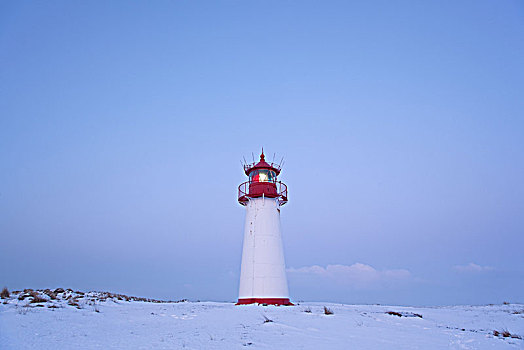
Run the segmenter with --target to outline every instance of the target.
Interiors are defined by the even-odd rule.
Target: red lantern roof
[[[250,172],[256,169],[267,169],[275,171],[277,177],[280,173],[281,169],[279,164],[271,163],[267,163],[265,160],[265,156],[262,149],[262,152],[260,156],[260,161],[257,163],[245,164],[244,166],[245,174],[249,176]]]

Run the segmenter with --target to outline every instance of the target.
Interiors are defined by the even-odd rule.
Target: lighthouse
[[[285,268],[285,264],[280,224],[280,207],[288,202],[287,185],[277,180],[282,165],[266,162],[263,149],[259,161],[244,165],[244,171],[249,180],[241,184],[238,189],[238,202],[246,208],[243,248],[242,254],[239,293],[237,305],[257,303],[279,305],[294,305],[290,303]]]

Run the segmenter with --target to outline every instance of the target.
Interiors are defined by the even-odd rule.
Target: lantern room
[[[266,197],[271,198],[279,198],[281,206],[287,202],[287,189],[286,185],[279,181],[277,181],[277,177],[280,173],[280,165],[273,163],[267,163],[263,152],[262,150],[259,163],[245,164],[244,167],[245,174],[249,177],[249,181],[242,183],[239,187],[239,196],[238,200],[241,205],[246,205],[250,198]]]
[[[250,182],[272,182],[272,183],[276,182],[276,180],[277,176],[275,171],[274,170],[266,169],[253,169],[249,174],[249,178]]]

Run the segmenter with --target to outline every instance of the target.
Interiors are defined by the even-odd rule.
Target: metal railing
[[[288,202],[288,192],[287,187],[284,183],[280,181],[266,183],[270,184],[274,184],[276,187],[276,195],[270,198],[278,198],[280,207],[281,206]],[[239,185],[238,190],[238,200],[241,205],[246,205],[251,197],[249,191],[250,185],[254,183],[261,183],[257,182],[248,181]]]

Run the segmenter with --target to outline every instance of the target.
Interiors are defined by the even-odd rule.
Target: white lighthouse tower
[[[246,207],[246,213],[239,292],[237,305],[257,303],[280,305],[291,305],[289,298],[280,225],[280,207],[287,202],[287,187],[284,183],[277,181],[277,177],[280,173],[280,165],[266,162],[263,150],[259,162],[244,165],[245,174],[249,177],[249,181],[242,183],[239,187],[238,202]]]

